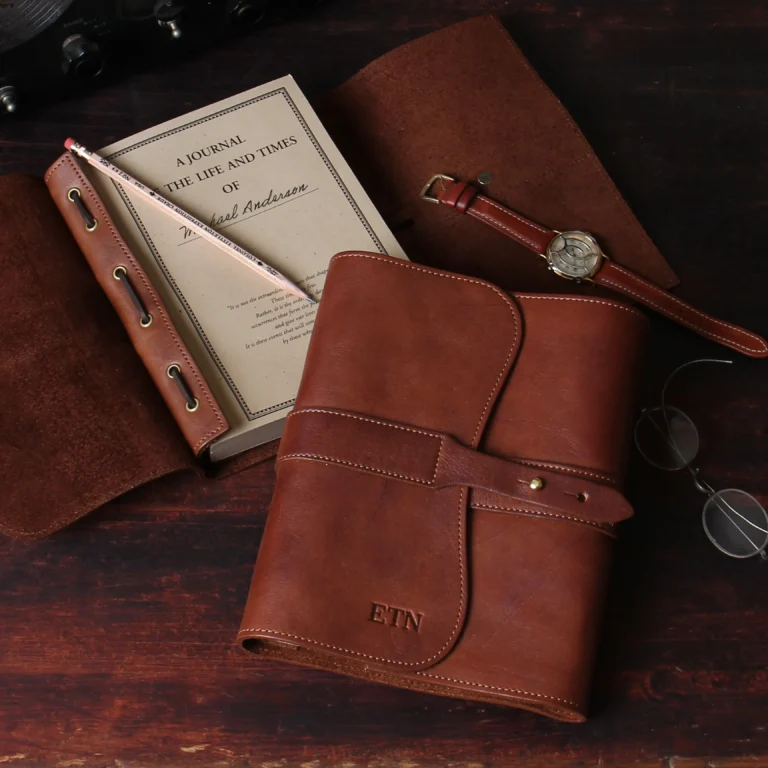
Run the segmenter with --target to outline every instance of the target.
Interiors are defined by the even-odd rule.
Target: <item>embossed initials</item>
[[[372,602],[369,621],[387,625],[391,627],[398,627],[406,631],[412,631],[419,632],[423,614],[419,613],[403,608]]]

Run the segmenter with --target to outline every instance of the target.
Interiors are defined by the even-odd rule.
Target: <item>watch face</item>
[[[569,231],[558,234],[548,246],[546,256],[551,269],[560,276],[576,280],[588,278],[595,274],[601,265],[603,254],[596,240],[589,234],[579,231]]]

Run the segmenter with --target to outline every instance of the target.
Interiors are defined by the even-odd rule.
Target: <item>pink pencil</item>
[[[123,184],[203,238],[222,249],[226,253],[253,269],[268,280],[287,292],[307,300],[312,303],[317,303],[314,299],[278,271],[228,239],[215,230],[195,218],[188,213],[109,162],[98,154],[87,149],[70,137],[64,143],[65,149],[82,158],[89,164],[111,178]]]

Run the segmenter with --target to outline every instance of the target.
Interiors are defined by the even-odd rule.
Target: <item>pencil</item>
[[[216,231],[112,164],[98,154],[87,149],[70,137],[64,143],[65,148],[107,176],[124,185],[209,242],[217,246],[226,253],[253,269],[265,278],[285,291],[307,300],[313,304],[317,301],[275,269],[225,237]]]

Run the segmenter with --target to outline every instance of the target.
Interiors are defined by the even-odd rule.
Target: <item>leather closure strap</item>
[[[553,469],[534,468],[479,452],[465,446],[449,435],[354,413],[329,409],[307,408],[292,412],[288,419],[301,421],[287,430],[281,443],[278,463],[299,460],[325,462],[436,489],[462,486],[494,492],[514,500],[521,508],[532,512],[553,513],[582,522],[601,525],[613,524],[632,516],[632,509],[620,492],[609,486]]]
[[[610,288],[686,327],[702,336],[748,356],[760,358],[768,357],[768,344],[764,338],[741,327],[715,318],[699,310],[663,289],[636,275],[605,257],[601,266],[591,279],[597,284]],[[530,220],[483,195],[473,185],[441,175],[435,178],[432,185],[434,195],[422,195],[428,200],[446,205],[463,214],[467,214],[491,226],[537,255],[545,256],[547,248],[557,233]]]

